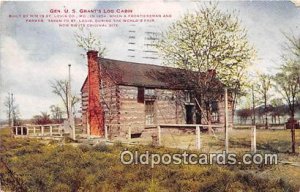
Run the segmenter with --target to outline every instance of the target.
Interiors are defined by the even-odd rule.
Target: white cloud
[[[16,40],[10,37],[3,37],[1,53],[2,53],[1,58],[2,69],[5,73],[2,74],[3,85],[1,91],[1,97],[4,98],[8,92],[13,92],[20,107],[20,112],[24,118],[29,118],[39,111],[46,111],[51,104],[56,104],[60,102],[59,98],[52,93],[51,90],[49,81],[56,79],[67,79],[68,64],[72,64],[72,77],[73,90],[76,90],[77,94],[79,93],[80,87],[85,78],[86,70],[86,66],[75,60],[72,55],[68,55],[63,53],[58,53],[49,57],[48,59],[42,62],[34,61],[30,59],[30,52],[25,50],[20,47]],[[2,113],[0,119],[4,118]]]

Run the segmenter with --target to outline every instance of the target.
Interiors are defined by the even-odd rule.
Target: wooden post
[[[105,127],[105,140],[108,141],[108,129],[107,125],[103,126]],[[89,131],[89,126],[88,129]],[[89,132],[88,135],[89,137]]]
[[[158,132],[158,144],[160,147],[161,143],[161,129],[160,125],[157,126]]]
[[[63,132],[62,125],[59,125],[59,133],[61,137],[63,136]]]
[[[200,126],[196,126],[196,147],[199,151],[201,147],[201,139],[200,130]]]
[[[225,88],[225,152],[228,153],[229,138],[228,131],[228,95],[227,88]]]
[[[256,153],[256,126],[252,126],[251,133],[251,151],[254,153]]]
[[[51,137],[53,133],[52,126],[53,125],[50,125],[50,135]]]
[[[128,141],[130,144],[131,140],[131,124],[129,124],[128,135]]]
[[[87,131],[87,138],[90,139],[90,125],[88,121],[88,112],[86,112],[87,114],[87,125],[86,123]],[[106,131],[105,133],[107,136],[107,127],[105,126]],[[105,138],[106,138],[106,137],[105,136]]]
[[[41,136],[44,136],[44,126],[41,126]]]

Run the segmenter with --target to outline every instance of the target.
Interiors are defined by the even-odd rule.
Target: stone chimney
[[[104,114],[103,109],[100,102],[100,80],[101,82],[100,75],[100,69],[98,61],[98,52],[96,51],[89,51],[87,52],[88,64],[88,115],[88,120],[90,128],[90,134],[93,135],[104,136]]]

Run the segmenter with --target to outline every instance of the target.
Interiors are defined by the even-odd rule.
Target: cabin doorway
[[[185,105],[186,113],[186,123],[189,124],[193,124],[193,109],[194,105]]]
[[[197,111],[196,112],[196,124],[201,124],[201,118],[202,120],[201,112]]]

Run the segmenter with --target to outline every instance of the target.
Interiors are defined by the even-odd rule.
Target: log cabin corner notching
[[[154,126],[157,124],[183,124],[204,123],[203,118],[196,108],[196,104],[191,98],[191,94],[182,86],[174,87],[171,89],[169,84],[165,81],[155,77],[157,72],[160,74],[165,71],[165,79],[170,75],[181,75],[178,69],[149,64],[143,64],[102,58],[98,58],[98,54],[95,50],[87,52],[88,60],[88,75],[81,89],[82,101],[82,122],[85,127],[89,123],[91,135],[95,135],[104,136],[104,125],[111,125],[108,131],[110,136],[125,136],[128,129],[125,125],[131,124],[132,134],[140,134],[148,127]],[[224,98],[221,94],[220,100],[215,102],[214,107],[215,109],[212,115],[212,123],[224,124]],[[229,112],[232,106],[229,102]],[[229,113],[229,121],[231,118],[231,113]]]

